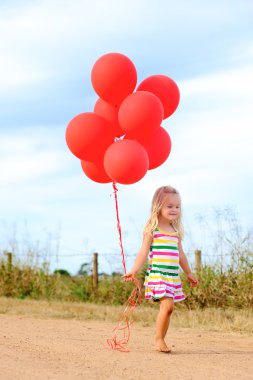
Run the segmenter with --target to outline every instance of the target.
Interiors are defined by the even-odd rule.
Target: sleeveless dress
[[[179,238],[177,233],[169,233],[156,228],[153,233],[153,238],[149,254],[149,265],[147,270],[144,284],[145,288],[145,298],[155,301],[159,301],[160,298],[165,297],[173,298],[174,302],[182,301],[185,299],[179,274],[179,255],[178,244]]]

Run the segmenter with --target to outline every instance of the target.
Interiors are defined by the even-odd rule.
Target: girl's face
[[[167,194],[162,207],[159,214],[158,218],[162,218],[170,223],[177,219],[180,215],[181,211],[181,202],[179,194],[173,194]]]

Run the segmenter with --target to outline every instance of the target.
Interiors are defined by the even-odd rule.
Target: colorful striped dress
[[[149,265],[146,273],[145,282],[145,299],[152,299],[156,301],[163,297],[168,297],[173,298],[174,302],[178,302],[184,300],[185,298],[182,288],[181,281],[179,275],[179,258],[178,241],[179,239],[177,233],[168,233],[157,228],[153,233],[153,240],[150,248],[149,257]]]

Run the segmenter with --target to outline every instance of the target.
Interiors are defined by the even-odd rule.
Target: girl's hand
[[[194,276],[192,273],[189,273],[187,276],[187,278],[192,287],[196,287],[198,285],[198,281]]]
[[[136,277],[136,273],[134,272],[131,272],[131,271],[122,276],[122,279],[123,277],[125,282],[129,282],[134,281],[134,280]]]

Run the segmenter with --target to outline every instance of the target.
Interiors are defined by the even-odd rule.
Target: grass
[[[50,318],[105,321],[117,323],[118,319],[122,312],[124,307],[116,305],[109,305],[75,302],[71,302],[55,301],[20,299],[0,297],[0,314],[15,315],[19,315],[37,318]],[[203,329],[207,331],[234,332],[238,332],[253,335],[253,309],[240,309],[228,308],[224,309],[220,308],[208,308],[191,310],[177,306],[176,307],[172,317],[172,327],[177,328],[186,328]],[[144,303],[136,309],[133,315],[133,321],[144,326],[154,326],[159,305]]]
[[[40,268],[33,268],[26,266],[12,266],[11,271],[6,265],[0,261],[0,296],[5,296],[14,298],[58,301],[95,303],[113,305],[122,305],[128,298],[133,288],[132,283],[125,283],[122,279],[120,275],[100,277],[99,281],[98,288],[93,288],[91,275],[69,277],[58,274],[50,274],[46,271]],[[191,288],[184,275],[181,276],[183,284],[183,288],[187,298],[183,306],[191,310],[195,308],[225,308],[233,307],[237,309],[248,309],[253,307],[253,270],[250,268],[246,271],[220,273],[217,269],[206,266],[197,275],[199,280],[199,284],[197,288]],[[140,277],[141,283],[144,279]]]

